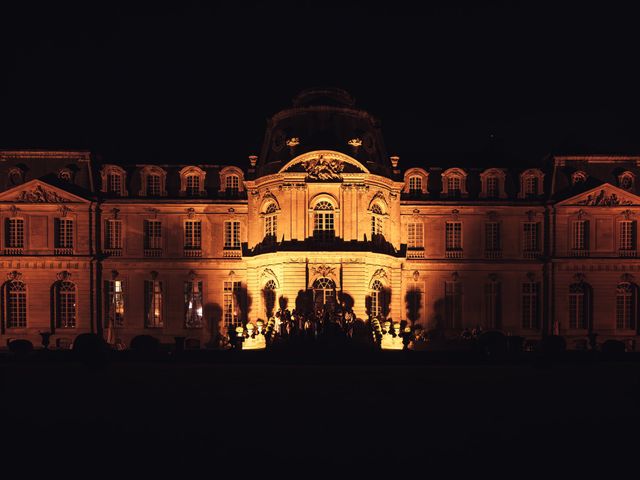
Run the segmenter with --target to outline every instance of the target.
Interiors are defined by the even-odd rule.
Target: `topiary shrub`
[[[23,339],[17,339],[9,342],[8,345],[8,349],[12,354],[20,356],[24,356],[29,354],[34,350],[33,344],[29,340]]]
[[[604,354],[615,355],[619,355],[624,353],[626,349],[625,345],[622,341],[611,339],[604,341],[601,346],[601,350]]]
[[[130,349],[138,353],[148,354],[155,353],[159,350],[160,344],[158,339],[150,335],[138,335],[133,338],[130,343]]]
[[[540,352],[544,354],[553,355],[560,354],[566,351],[566,341],[563,336],[551,335],[542,338],[538,344],[538,348]]]
[[[98,366],[107,364],[110,347],[103,338],[99,335],[91,333],[85,333],[77,336],[74,340],[72,350],[74,355],[81,361],[94,366]]]
[[[486,355],[493,356],[500,355],[506,353],[507,349],[507,337],[502,333],[498,331],[487,331],[480,334],[477,339],[477,344]]]

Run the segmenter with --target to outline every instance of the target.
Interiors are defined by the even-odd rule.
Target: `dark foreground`
[[[338,476],[347,472],[369,477],[377,473],[397,479],[407,474],[418,477],[454,478],[460,475],[520,477],[533,472],[551,476],[563,471],[572,476],[605,468],[604,472],[630,468],[637,471],[640,427],[640,363],[633,361],[579,361],[499,363],[482,365],[396,362],[310,362],[304,365],[280,360],[268,363],[202,362],[118,362],[91,368],[78,362],[6,361],[0,364],[2,469],[15,465],[31,477],[41,470],[51,474],[91,478],[94,474],[154,476],[158,473],[180,478],[234,474],[238,476],[273,473],[289,477]]]

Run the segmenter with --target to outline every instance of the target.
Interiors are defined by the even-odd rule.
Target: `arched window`
[[[275,242],[277,238],[277,208],[274,203],[270,203],[267,208],[265,212],[264,219],[264,228],[265,240],[271,242]]]
[[[442,173],[442,182],[443,186],[442,193],[449,198],[454,198],[454,199],[463,197],[467,195],[466,183],[467,173],[463,170],[459,168],[451,168]]]
[[[414,195],[423,193],[422,192],[422,177],[417,175],[416,175],[409,177],[409,193]]]
[[[75,328],[76,326],[77,307],[76,302],[76,287],[74,283],[69,281],[60,281],[56,286],[56,324],[57,328]]]
[[[527,199],[528,198],[535,198],[543,194],[543,186],[542,184],[544,175],[540,169],[530,169],[523,172],[520,177],[520,189],[519,198]]]
[[[383,296],[384,286],[380,280],[376,280],[372,283],[370,292],[371,304],[371,313],[372,317],[377,317],[383,314],[384,308],[384,294]]]
[[[569,329],[590,329],[591,324],[590,319],[590,288],[586,283],[581,282],[570,285],[569,290]]]
[[[571,178],[572,185],[575,186],[582,183],[586,182],[587,178],[587,174],[583,171],[576,171],[572,173]]]
[[[382,238],[384,233],[383,228],[383,213],[381,207],[376,204],[371,207],[371,236],[372,240],[374,240]]]
[[[25,328],[27,325],[27,309],[26,286],[24,282],[17,280],[13,280],[6,283],[6,324],[7,328]]]
[[[265,314],[269,319],[273,314],[276,302],[276,291],[277,287],[276,283],[272,278],[265,283],[263,290],[263,295],[265,311]]]
[[[314,228],[313,235],[315,239],[322,241],[332,240],[335,238],[334,223],[334,208],[332,204],[326,200],[322,200],[317,203],[314,209]]]
[[[616,329],[635,330],[637,325],[636,303],[637,301],[637,286],[629,282],[623,282],[618,284],[616,294]]]
[[[314,297],[314,304],[321,306],[335,301],[336,291],[336,286],[334,281],[326,277],[322,277],[315,280],[312,286]]]
[[[191,197],[198,197],[206,195],[206,191],[204,187],[206,172],[197,166],[187,166],[180,170],[181,185],[180,190],[181,195]]]
[[[233,195],[237,195],[239,191],[239,175],[235,175],[231,174],[233,175],[227,175],[226,178],[226,190],[228,194]]]

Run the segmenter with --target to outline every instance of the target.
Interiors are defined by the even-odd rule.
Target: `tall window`
[[[462,325],[462,283],[458,281],[447,281],[445,284],[445,328],[452,329],[459,329]]]
[[[499,197],[500,192],[499,191],[499,179],[494,176],[490,176],[486,178],[486,194],[487,198],[491,199],[495,199]]]
[[[416,175],[417,176],[411,176],[409,179],[409,193],[412,194],[418,194],[422,193],[422,179],[421,177]]]
[[[186,195],[191,197],[195,197],[200,196],[200,190],[201,192],[200,183],[200,176],[192,174],[186,177]]]
[[[202,327],[203,311],[203,297],[202,290],[203,282],[198,280],[186,281],[184,285],[185,305],[185,328],[198,328]]]
[[[157,174],[152,174],[150,173],[146,175],[146,194],[149,196],[161,196],[161,176]]]
[[[383,285],[379,280],[375,280],[372,285],[370,294],[371,300],[371,316],[376,317],[383,314],[384,310],[384,289]]]
[[[76,323],[77,308],[76,303],[76,289],[75,284],[69,281],[60,281],[56,286],[56,324],[58,328],[76,328]]]
[[[627,221],[620,221],[620,227],[619,250],[635,250],[636,240],[636,222],[631,220]]]
[[[529,198],[534,197],[538,195],[538,187],[539,177],[532,175],[528,175],[523,178],[524,197]]]
[[[539,329],[539,284],[536,282],[526,282],[522,284],[521,302],[522,306],[522,327],[525,329]]]
[[[455,250],[462,250],[462,222],[453,221],[451,222],[446,222],[446,250],[450,251]]]
[[[115,220],[111,219],[106,221],[105,238],[105,244],[107,249],[122,249],[122,220]]]
[[[107,175],[107,191],[114,194],[118,195],[122,195],[122,175],[116,172],[112,172]]]
[[[336,290],[336,286],[334,281],[329,278],[322,277],[315,280],[312,286],[314,297],[314,305],[324,305],[332,302],[335,300]]]
[[[500,222],[485,222],[485,250],[493,252],[501,250],[500,233]]]
[[[383,234],[383,223],[382,210],[379,205],[374,205],[371,210],[371,238],[374,239],[381,237]]]
[[[585,220],[572,221],[572,250],[588,250],[588,222]]]
[[[241,282],[233,281],[225,281],[223,287],[223,309],[224,323],[225,327],[234,327],[242,324],[238,310],[238,293],[240,292]]]
[[[265,239],[272,241],[277,240],[277,208],[275,204],[272,203],[267,207],[264,218],[265,235]]]
[[[201,221],[197,220],[186,220],[184,226],[185,229],[184,246],[185,249],[199,250],[201,247]]]
[[[73,220],[61,218],[58,219],[56,219],[56,241],[55,248],[66,249],[73,249]]]
[[[589,329],[590,325],[589,285],[582,283],[576,283],[569,286],[569,327],[572,329]]]
[[[331,240],[335,237],[334,226],[334,210],[332,205],[327,201],[319,201],[315,207],[314,212],[314,238],[321,240]]]
[[[6,287],[6,324],[7,328],[25,328],[27,325],[27,307],[26,286],[24,282],[17,280],[7,282]]]
[[[523,225],[523,251],[527,253],[536,253],[540,251],[539,238],[539,223],[535,222],[525,222]]]
[[[24,220],[17,218],[8,218],[7,221],[5,244],[7,248],[24,248]]]
[[[407,244],[408,248],[413,249],[419,249],[424,247],[424,227],[422,222],[414,222],[408,224],[408,239]]]
[[[461,198],[461,178],[457,176],[447,176],[447,193],[450,198]]]
[[[145,326],[148,328],[158,328],[163,327],[163,303],[162,282],[155,280],[145,280]]]
[[[240,221],[225,221],[224,226],[224,248],[232,249],[236,249],[240,248]]]
[[[160,220],[144,220],[144,249],[162,249],[162,224]]]
[[[634,284],[628,282],[618,283],[616,294],[616,329],[631,329],[635,330],[637,325],[636,312],[637,288]]]
[[[123,282],[119,280],[105,281],[105,314],[111,326],[122,326],[124,323],[125,305],[123,287]]]
[[[493,329],[497,329],[501,328],[501,292],[500,283],[496,281],[492,281],[485,284],[484,294],[485,302],[484,301],[485,324],[486,328]]]
[[[233,195],[237,195],[239,191],[239,179],[238,175],[227,175],[226,178],[226,189],[227,193]]]

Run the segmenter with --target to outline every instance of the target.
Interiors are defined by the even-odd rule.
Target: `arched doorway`
[[[329,304],[335,304],[336,298],[336,285],[334,281],[326,277],[322,277],[315,280],[312,286],[314,305],[319,306],[323,306]]]

